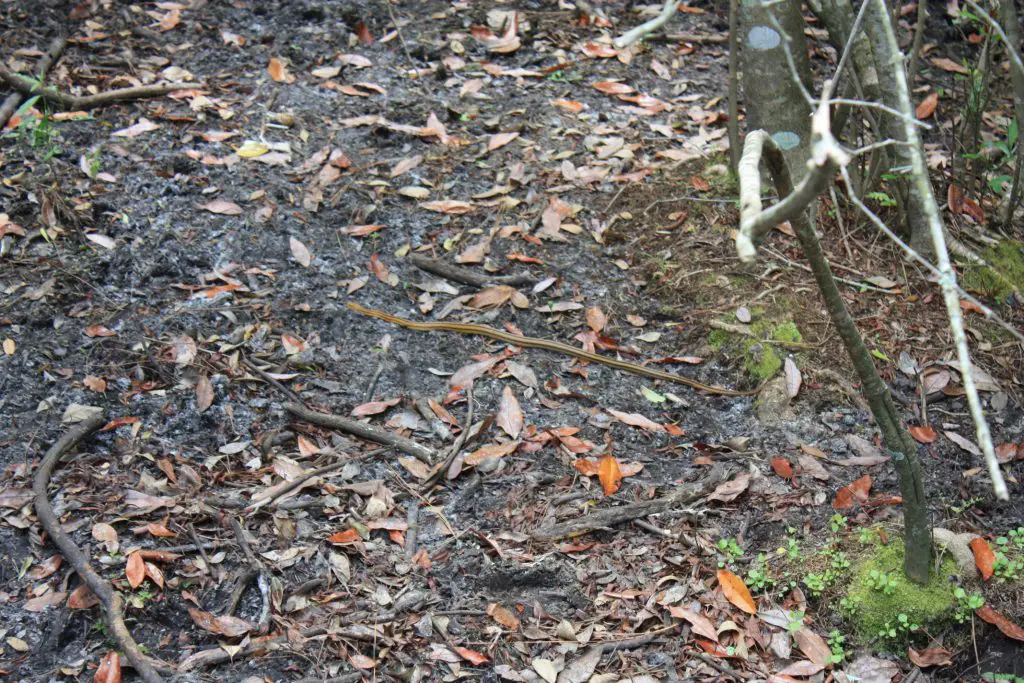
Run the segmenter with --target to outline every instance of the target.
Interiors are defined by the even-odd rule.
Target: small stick
[[[738,680],[747,680],[751,677],[744,673],[739,672],[726,664],[704,654],[695,651],[692,655],[706,664],[717,670],[724,675],[731,676]]]
[[[664,497],[608,509],[598,510],[584,517],[540,528],[531,533],[532,539],[540,541],[553,541],[613,526],[694,502],[708,494],[721,481],[725,480],[725,469],[716,465],[705,479],[701,481],[682,485]]]
[[[420,493],[425,495],[435,486],[441,478],[445,477],[449,468],[465,444],[473,424],[474,408],[473,382],[470,382],[467,388],[467,414],[464,427],[450,448],[443,462],[423,484],[420,488]]]
[[[66,110],[89,110],[124,101],[159,97],[175,91],[199,88],[204,87],[198,83],[173,83],[116,89],[89,96],[77,96],[63,93],[51,87],[41,89],[33,80],[10,71],[0,63],[0,79],[12,88],[27,97],[38,96],[47,103],[56,105]]]
[[[326,427],[341,430],[380,444],[393,447],[416,458],[429,465],[437,461],[438,457],[434,450],[403,437],[365,423],[339,416],[320,413],[295,403],[285,403],[284,409],[304,421]]]
[[[146,683],[162,683],[163,679],[157,667],[170,674],[174,671],[164,664],[154,662],[144,655],[125,624],[122,598],[109,582],[100,576],[92,567],[87,556],[62,529],[48,498],[47,488],[50,480],[62,456],[106,423],[104,416],[100,414],[86,419],[66,433],[45,453],[33,482],[34,508],[40,524],[82,580],[100,600],[108,626],[117,646]]]
[[[37,65],[36,76],[40,82],[44,79],[49,70],[61,56],[67,44],[66,37],[57,37],[52,40],[48,49]],[[0,130],[4,129],[9,120],[24,100],[24,95],[20,92],[16,91],[11,93],[0,107]]]
[[[212,566],[212,565],[206,551],[205,545],[201,542],[193,526],[190,522],[187,527],[189,532],[190,537],[195,545],[195,549],[197,549],[206,565],[208,572]]]
[[[303,403],[302,399],[295,393],[278,380],[270,375],[269,373],[255,365],[249,358],[243,357],[242,362],[245,366],[257,374],[261,378],[275,387],[293,401],[297,403]]]
[[[258,501],[250,506],[243,512],[250,513],[261,507],[272,505],[282,497],[300,487],[310,480],[342,468],[353,459],[340,459],[333,463],[317,468],[309,470],[292,480],[285,483],[269,499]],[[379,448],[361,454],[359,458],[374,456],[387,451],[389,448]]]
[[[412,562],[416,552],[417,539],[419,530],[419,524],[418,520],[419,512],[419,502],[415,500],[409,502],[407,513],[407,532],[405,538],[405,550],[404,554],[407,562]]]
[[[517,275],[499,276],[478,273],[472,270],[430,258],[421,254],[411,254],[408,258],[413,265],[420,269],[453,281],[474,286],[480,288],[496,284],[500,285],[519,286],[532,284],[536,282],[535,278],[526,273]]]
[[[250,546],[244,530],[235,516],[230,516],[229,521],[231,528],[249,563],[249,579],[255,574],[262,601],[261,611],[257,624],[257,635],[263,635],[267,633],[270,623],[270,577],[267,569],[259,559]]]

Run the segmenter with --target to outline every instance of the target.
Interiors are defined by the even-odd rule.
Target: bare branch
[[[658,16],[636,27],[616,38],[613,42],[614,47],[621,49],[628,46],[641,39],[648,34],[664,26],[668,21],[676,12],[682,0],[666,0],[661,12]]]

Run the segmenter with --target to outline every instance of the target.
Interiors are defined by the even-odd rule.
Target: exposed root
[[[34,508],[40,524],[76,572],[100,601],[109,630],[119,649],[146,683],[160,683],[164,680],[158,669],[170,674],[175,672],[165,664],[155,663],[144,655],[125,624],[122,598],[109,582],[100,576],[91,566],[88,558],[62,529],[48,498],[47,490],[49,482],[62,456],[103,425],[106,419],[100,414],[85,420],[69,431],[49,449],[43,458],[33,482]]]

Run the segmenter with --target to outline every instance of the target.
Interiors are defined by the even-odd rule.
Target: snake
[[[480,324],[445,322],[422,322],[410,320],[382,311],[365,307],[355,302],[347,302],[348,308],[357,313],[412,330],[425,332],[442,331],[483,337],[520,347],[541,349],[569,356],[578,360],[596,363],[636,375],[683,385],[705,393],[729,396],[750,396],[759,393],[760,387],[749,390],[739,390],[705,384],[690,378],[638,364],[589,352],[567,344],[548,339],[511,334],[495,328]]]

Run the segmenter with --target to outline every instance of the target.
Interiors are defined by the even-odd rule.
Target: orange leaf
[[[917,106],[915,114],[918,119],[923,120],[932,116],[936,109],[938,101],[938,92],[932,92]]]
[[[988,543],[984,538],[978,537],[971,540],[969,545],[974,555],[976,565],[982,576],[986,581],[993,575],[994,571],[993,565],[996,559],[995,555]]]
[[[373,43],[373,38],[367,26],[362,22],[357,22],[355,26],[355,32],[359,41],[364,44],[369,44]]]
[[[748,589],[740,577],[729,571],[724,569],[719,569],[717,573],[717,577],[720,584],[727,599],[735,606],[745,612],[756,615],[757,607]]]
[[[359,541],[360,539],[358,532],[352,528],[335,533],[328,537],[328,542],[338,545],[343,545],[353,543]]]
[[[774,472],[782,478],[789,480],[793,478],[793,471],[791,463],[785,458],[781,456],[774,456],[771,460],[771,465]]]
[[[157,523],[149,523],[147,526],[147,530],[153,537],[173,537],[177,535],[174,532],[169,530],[165,525]]]
[[[597,461],[591,458],[580,458],[573,461],[573,467],[582,474],[589,476],[591,476],[598,473],[599,469]]]
[[[579,113],[584,107],[583,102],[562,99],[552,100],[552,104],[557,107],[573,113]]]
[[[984,621],[996,626],[1004,635],[1015,640],[1024,641],[1024,629],[987,605],[985,605],[975,610],[975,614]]]
[[[474,665],[481,665],[490,661],[486,655],[464,647],[454,647],[455,651],[462,657]]]
[[[516,616],[511,611],[499,604],[495,603],[488,604],[486,612],[490,616],[497,622],[502,625],[511,630],[518,628],[520,622]]]
[[[137,588],[145,580],[145,563],[140,553],[136,551],[129,555],[126,565],[125,574],[130,584],[133,589]]]
[[[945,666],[952,665],[951,652],[947,649],[940,647],[930,648],[920,651],[916,651],[913,647],[908,647],[908,656],[912,663],[919,667],[924,668],[932,666]]]
[[[833,509],[847,509],[853,506],[853,502],[864,503],[867,499],[872,483],[870,475],[866,475],[844,487],[838,491],[833,502]]]
[[[86,584],[82,584],[72,592],[68,599],[67,606],[71,609],[87,609],[95,606],[100,603],[99,599]]]
[[[622,474],[617,460],[614,456],[606,455],[601,458],[599,462],[598,476],[603,488],[605,495],[611,495],[618,491],[620,487],[622,479]]]
[[[120,662],[119,656],[116,651],[110,651],[102,659],[94,675],[93,683],[118,683],[122,680]]]
[[[609,81],[602,81],[593,84],[592,87],[606,94],[612,95],[627,94],[633,92],[634,88],[626,84]]]
[[[268,73],[275,82],[284,82],[287,78],[287,72],[283,63],[278,57],[271,57],[268,66]]]
[[[937,438],[937,432],[930,426],[926,425],[924,426],[909,426],[908,430],[913,438],[921,443],[933,443]]]

